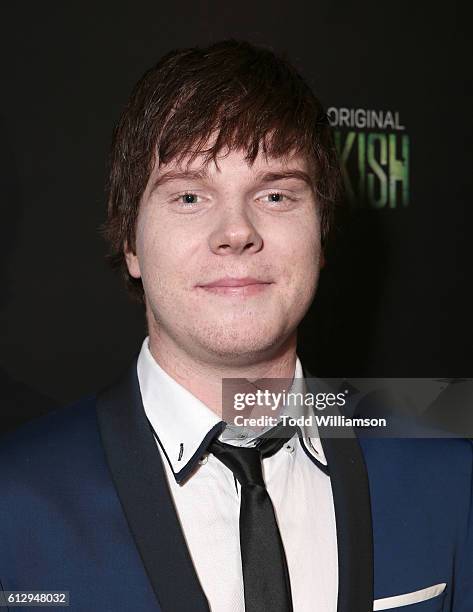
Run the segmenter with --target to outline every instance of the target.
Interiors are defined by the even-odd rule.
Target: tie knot
[[[255,447],[241,447],[223,443],[218,440],[214,440],[209,447],[209,451],[213,453],[222,463],[232,471],[239,482],[241,486],[252,484],[265,486],[262,471],[261,458],[272,456],[282,447],[287,440],[291,438],[296,431],[296,427],[284,427],[280,424],[269,431],[266,435],[270,437],[261,438]]]
[[[241,447],[223,443],[215,439],[210,445],[209,450],[227,467],[231,470],[242,487],[251,484],[265,486],[262,473],[261,458],[261,454],[259,450],[255,448]]]

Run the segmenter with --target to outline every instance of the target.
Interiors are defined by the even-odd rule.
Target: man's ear
[[[137,279],[141,277],[141,273],[138,258],[134,249],[130,248],[128,243],[126,240],[124,248],[124,253],[127,266],[130,276]]]

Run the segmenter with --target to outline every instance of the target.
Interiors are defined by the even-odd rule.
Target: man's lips
[[[228,287],[242,287],[252,285],[264,284],[262,285],[270,284],[271,281],[265,281],[251,277],[237,278],[230,277],[226,277],[198,286],[205,288]]]
[[[254,295],[266,290],[272,283],[272,281],[267,281],[250,277],[237,278],[231,277],[226,277],[197,286],[207,292],[219,295],[236,296],[242,296],[244,297]]]

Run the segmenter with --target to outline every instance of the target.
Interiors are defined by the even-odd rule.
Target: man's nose
[[[257,252],[263,247],[263,240],[260,234],[244,210],[238,210],[226,211],[223,215],[217,226],[210,236],[210,247],[213,252],[220,255],[231,254],[239,254],[245,252]]]

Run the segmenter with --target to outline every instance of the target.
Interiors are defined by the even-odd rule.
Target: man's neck
[[[175,380],[194,395],[218,415],[222,416],[222,378],[244,378],[252,381],[264,378],[271,378],[292,379],[295,371],[297,338],[295,334],[289,338],[270,355],[263,356],[250,362],[239,361],[234,358],[230,361],[222,357],[211,357],[191,355],[165,335],[150,332],[149,345],[150,352],[157,363]]]

